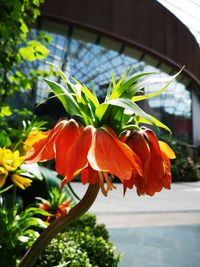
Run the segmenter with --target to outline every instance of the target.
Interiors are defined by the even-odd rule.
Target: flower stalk
[[[143,95],[138,95],[145,86],[159,82],[163,82],[163,79],[150,79],[142,82],[140,78],[150,73],[137,74],[130,78],[127,77],[129,70],[125,73],[119,81],[115,81],[114,74],[104,102],[100,103],[96,96],[84,85],[75,80],[75,84],[71,83],[61,70],[57,68],[58,73],[66,86],[66,88],[56,82],[44,79],[61,102],[67,113],[71,117],[69,120],[63,119],[58,122],[53,129],[44,132],[38,131],[33,131],[28,137],[24,144],[31,149],[27,152],[25,163],[30,163],[43,162],[54,159],[56,163],[55,167],[58,174],[64,177],[61,183],[61,189],[70,182],[79,174],[82,184],[90,184],[83,199],[73,208],[66,214],[64,214],[50,224],[42,233],[21,261],[18,267],[31,267],[34,265],[44,249],[53,238],[67,226],[87,211],[95,200],[100,188],[105,197],[109,191],[115,188],[112,181],[115,177],[119,178],[123,184],[125,193],[127,188],[136,187],[138,195],[145,194],[152,196],[155,192],[159,192],[164,188],[169,189],[171,181],[170,164],[170,159],[175,158],[175,154],[167,144],[159,141],[153,131],[147,128],[140,127],[140,123],[148,124],[163,128],[171,133],[169,128],[157,119],[143,111],[136,102],[154,97],[158,95],[165,90],[168,85],[174,80],[181,71],[175,75],[165,80],[165,85],[159,90],[151,94]],[[107,188],[104,187],[104,181],[107,185]]]
[[[90,184],[84,196],[79,203],[72,208],[67,214],[64,214],[50,224],[41,234],[24,256],[18,266],[19,267],[33,267],[36,262],[38,258],[42,253],[45,248],[49,243],[58,233],[63,231],[66,227],[67,226],[73,222],[86,212],[87,212],[94,202],[98,194],[99,190],[99,185],[92,185]]]

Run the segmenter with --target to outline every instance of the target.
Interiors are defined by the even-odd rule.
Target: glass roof
[[[200,1],[198,0],[156,0],[159,2],[169,10],[185,24],[193,34],[200,46]]]
[[[65,35],[46,30],[46,32],[52,36],[52,41],[49,48],[50,52],[46,61],[51,62],[61,68],[69,77],[73,77],[91,88],[93,82],[100,102],[105,96],[105,91],[108,87],[111,79],[112,71],[114,71],[116,79],[119,79],[124,72],[128,67],[132,66],[130,74],[141,72],[155,72],[158,77],[170,75],[174,73],[173,69],[170,68],[160,62],[141,52],[132,48],[122,45],[122,44],[104,37],[99,38],[99,36],[75,28],[71,29],[66,26],[65,27]],[[168,113],[189,118],[191,115],[191,101],[190,92],[186,90],[188,82],[187,80],[184,84],[174,81],[167,91],[162,94],[162,96],[149,100],[149,107],[159,111],[160,106]],[[37,103],[42,101],[49,96],[49,88],[43,81],[39,81],[37,88]],[[45,69],[49,67],[45,62],[37,62],[35,68]],[[158,89],[156,85],[146,88],[146,93],[150,93]],[[59,78],[52,77],[55,81],[60,82]],[[37,30],[33,30],[32,33],[37,35]],[[185,80],[181,75],[178,80]],[[66,34],[70,32],[70,36]]]

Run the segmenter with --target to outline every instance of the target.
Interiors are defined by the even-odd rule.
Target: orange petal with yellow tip
[[[159,144],[161,151],[165,153],[169,159],[175,159],[176,157],[175,153],[174,152],[169,146],[168,144],[162,141],[159,141]]]
[[[43,132],[41,131],[32,131],[30,135],[28,137],[24,143],[26,146],[31,148],[32,146],[33,145],[38,142],[42,140],[45,140],[48,135],[50,131]]]
[[[45,137],[41,139],[41,132],[38,133],[38,135],[34,133],[34,135],[30,135],[28,138],[30,144],[32,141],[32,148],[27,154],[25,163],[30,163],[41,162],[53,159],[55,156],[54,147],[54,143],[58,135],[64,126],[67,122],[68,121],[63,120],[56,124],[56,125],[53,129],[48,131],[49,132],[43,132],[43,134]],[[35,141],[34,143],[31,139],[32,139],[32,137]],[[37,140],[38,137],[38,142]]]
[[[122,180],[130,179],[132,173],[132,169],[135,168],[137,172],[141,173],[141,163],[139,158],[135,154],[127,145],[116,138],[111,134],[103,128],[95,130],[93,141],[88,154],[88,160],[92,168],[98,171],[103,171],[108,172],[118,177]]]

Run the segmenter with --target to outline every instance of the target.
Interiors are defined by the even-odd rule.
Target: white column
[[[196,145],[200,145],[200,99],[193,90],[192,92],[192,114],[193,130],[193,144]]]

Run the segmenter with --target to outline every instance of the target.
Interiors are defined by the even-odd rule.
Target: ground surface
[[[124,198],[121,184],[117,184],[117,190],[110,192],[109,197],[104,197],[100,192],[90,211],[97,215],[98,222],[105,224],[109,230],[111,239],[114,243],[118,250],[123,251],[123,257],[119,267],[200,267],[200,182],[193,183],[184,183],[172,184],[171,190],[165,190],[157,194],[153,197],[138,197],[134,190],[129,190]],[[87,187],[74,182],[73,187],[77,193],[82,197]]]

